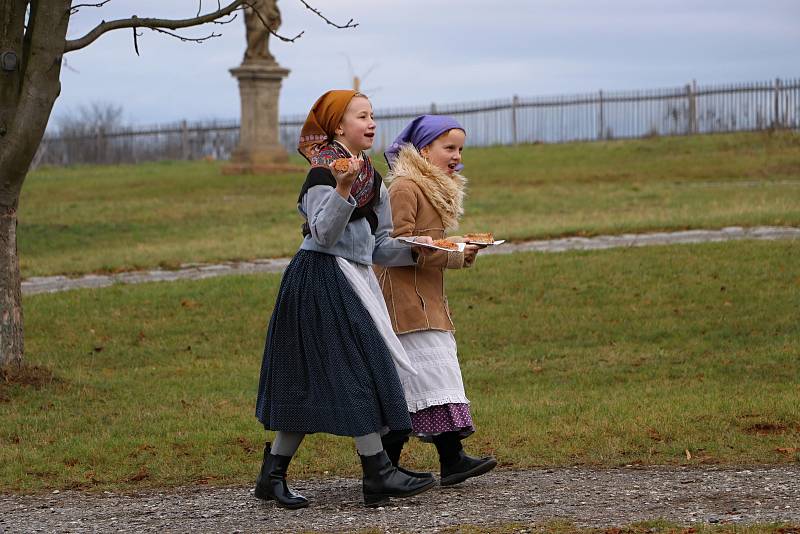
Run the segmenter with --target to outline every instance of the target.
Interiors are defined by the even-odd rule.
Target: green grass
[[[504,238],[517,240],[560,236],[740,225],[800,225],[800,133],[767,133],[664,138],[627,141],[471,149],[465,150],[466,176],[471,180],[462,230],[493,231]],[[53,168],[40,169],[29,176],[20,201],[19,246],[23,276],[70,274],[162,267],[173,268],[183,263],[290,256],[299,245],[301,220],[294,207],[302,178],[301,173],[275,176],[222,176],[217,162],[165,162],[132,166]],[[381,171],[385,169],[382,159],[375,158]]]
[[[480,257],[476,268],[450,274],[448,292],[457,326],[463,374],[479,431],[465,443],[472,453],[495,453],[504,468],[571,465],[614,466],[633,464],[780,464],[800,461],[800,325],[797,297],[800,286],[800,249],[794,241],[729,243],[551,254],[523,254]],[[192,484],[248,484],[258,469],[264,433],[252,415],[265,329],[280,278],[277,274],[75,291],[25,297],[28,363],[49,367],[60,380],[43,387],[4,387],[0,403],[0,491],[36,491],[52,488],[124,489]],[[292,468],[292,477],[356,474],[360,468],[350,439],[315,434],[305,441]],[[412,441],[405,460],[412,467],[433,469],[436,465],[433,447]]]

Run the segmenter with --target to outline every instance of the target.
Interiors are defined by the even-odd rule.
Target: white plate
[[[413,241],[413,238],[407,237],[398,237],[397,240],[411,246],[417,246],[439,250],[452,251],[454,249],[449,249],[430,244],[421,243]],[[453,243],[458,246],[457,251],[463,251],[466,245],[465,243]]]

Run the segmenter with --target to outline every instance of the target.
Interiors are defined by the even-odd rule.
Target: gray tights
[[[299,447],[306,433],[299,432],[277,431],[271,447],[271,453],[283,456],[293,456]],[[373,433],[362,436],[358,436],[354,438],[356,447],[360,455],[365,456],[372,456],[382,451],[383,447],[379,433]]]

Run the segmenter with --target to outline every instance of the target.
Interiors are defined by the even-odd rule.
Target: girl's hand
[[[341,172],[336,172],[333,162],[329,165],[330,169],[336,180],[337,184],[336,190],[344,199],[349,197],[352,185],[361,169],[363,165],[363,160],[353,157],[348,160],[348,170]]]
[[[430,256],[437,250],[426,247],[412,247],[412,249],[415,253],[424,257]],[[429,245],[433,244],[433,239],[429,236],[414,236],[414,242],[416,242]]]
[[[463,252],[464,254],[464,261],[465,267],[469,267],[473,265],[476,259],[480,247],[473,245],[466,245]]]

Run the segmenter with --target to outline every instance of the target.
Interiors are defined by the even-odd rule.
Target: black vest
[[[375,169],[373,186],[374,194],[368,203],[361,207],[356,207],[350,217],[349,221],[354,221],[362,218],[366,218],[370,226],[373,236],[377,230],[378,222],[378,216],[373,208],[380,196],[380,189],[382,182],[382,177],[379,172]],[[337,184],[335,178],[330,170],[320,167],[313,167],[309,172],[303,185],[298,200],[299,204],[309,188],[319,185],[327,185],[335,188]],[[302,226],[302,232],[304,237],[311,234],[307,219]]]

